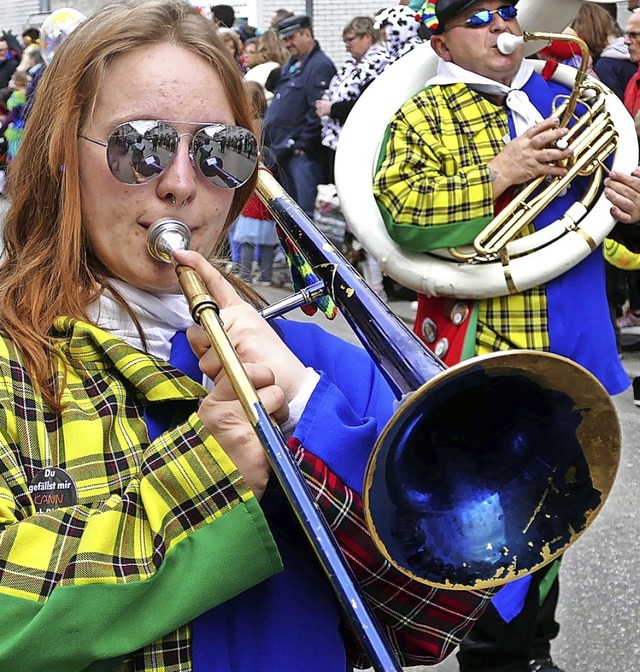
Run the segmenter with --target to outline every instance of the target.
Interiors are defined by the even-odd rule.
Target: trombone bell
[[[378,547],[390,563],[418,581],[441,588],[465,590],[498,586],[530,573],[552,561],[580,536],[598,513],[612,487],[619,459],[620,429],[614,404],[597,379],[567,360],[548,353],[514,351],[468,360],[439,374],[408,398],[384,430],[370,459],[365,478],[364,504],[367,523]]]

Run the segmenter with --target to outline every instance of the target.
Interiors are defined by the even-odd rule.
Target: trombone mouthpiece
[[[523,36],[518,36],[504,32],[499,35],[497,39],[497,47],[500,52],[505,55],[508,55],[514,52],[525,40]]]
[[[191,238],[191,233],[187,225],[178,220],[170,218],[163,218],[153,223],[148,229],[147,242],[147,247],[149,254],[155,259],[167,263],[171,263],[171,256],[174,251],[180,249],[189,249]]]

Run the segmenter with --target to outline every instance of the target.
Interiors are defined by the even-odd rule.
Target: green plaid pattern
[[[97,660],[113,660],[101,669],[135,672],[181,672],[191,669],[189,621],[281,569],[279,554],[257,501],[229,458],[192,411],[206,391],[171,366],[135,350],[118,339],[88,324],[62,318],[55,325],[67,375],[59,361],[56,377],[63,386],[64,411],[57,416],[47,408],[24,368],[19,350],[9,341],[0,338],[0,610],[5,614],[0,660],[0,669],[59,672],[83,669]],[[69,473],[78,491],[78,504],[38,514],[28,486],[34,475],[47,466],[61,467]],[[150,443],[142,413],[149,402],[165,403],[187,420]],[[241,558],[243,570],[234,572]]]
[[[504,147],[505,137],[509,137],[508,118],[503,108],[492,103],[463,84],[426,88],[409,101],[396,113],[388,129],[388,138],[374,182],[374,191],[383,214],[387,213],[394,224],[388,230],[400,240],[403,229],[417,230],[452,224],[473,222],[494,216],[493,192],[487,163]],[[479,301],[476,345],[478,354],[516,348],[549,349],[546,294],[542,286],[515,295]],[[534,230],[531,225],[519,235],[527,235]]]

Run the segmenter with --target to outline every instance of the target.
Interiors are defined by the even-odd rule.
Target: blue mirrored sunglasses
[[[514,20],[517,16],[517,7],[510,5],[506,5],[493,10],[484,9],[475,13],[467,19],[463,25],[474,28],[487,26],[491,23],[495,14],[505,21]]]
[[[115,127],[106,143],[79,133],[79,137],[106,148],[107,163],[113,176],[122,183],[130,185],[144,184],[156,178],[170,166],[177,153],[180,140],[183,136],[191,136],[190,158],[209,182],[220,188],[233,189],[240,187],[251,177],[257,165],[259,150],[255,136],[245,128],[219,123],[205,125],[197,123],[201,128],[193,133],[179,133],[171,124],[196,124],[196,122],[185,122],[154,120],[132,120]]]

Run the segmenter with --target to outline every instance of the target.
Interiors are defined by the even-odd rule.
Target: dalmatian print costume
[[[382,72],[389,63],[386,47],[375,43],[365,53],[358,62],[351,55],[340,70],[332,79],[328,87],[322,98],[333,103],[357,100],[369,83]],[[342,125],[338,120],[332,117],[322,117],[322,144],[334,150],[336,149]]]
[[[416,11],[405,5],[396,5],[383,10],[376,18],[375,27],[381,30],[383,37],[386,31],[386,44],[389,60],[392,63],[423,42],[418,33],[420,24],[416,19]]]

